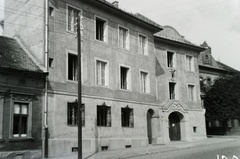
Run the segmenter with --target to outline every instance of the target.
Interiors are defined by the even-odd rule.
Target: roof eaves
[[[190,47],[196,49],[200,51],[204,51],[207,49],[205,48],[191,43],[189,41],[187,44],[185,40],[185,42],[175,39],[167,37],[155,35],[154,37],[158,39],[170,41],[176,43]]]
[[[126,15],[126,16],[130,16],[132,18],[145,24],[149,26],[153,29],[154,29],[155,32],[159,32],[159,31],[163,30],[163,27],[160,25],[145,17],[145,18],[140,17],[139,14],[136,14],[130,13],[115,6],[109,2],[108,2],[105,0],[91,0],[92,2],[96,2],[101,3],[101,4],[106,6],[116,11]],[[86,1],[91,1],[89,0],[88,0]]]

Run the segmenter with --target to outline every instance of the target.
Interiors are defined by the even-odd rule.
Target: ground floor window
[[[29,120],[29,104],[27,103],[21,103],[15,102],[14,105],[13,123],[13,137],[27,137],[28,128]]]
[[[122,127],[132,127],[134,126],[133,113],[133,109],[132,109],[128,107],[124,108],[121,108],[122,125]]]
[[[68,102],[67,106],[67,110],[68,114],[67,115],[67,124],[71,126],[77,126],[78,124],[78,103],[76,102]],[[82,104],[81,112],[82,126],[85,126],[85,104]]]
[[[111,107],[105,105],[105,103],[102,105],[98,105],[97,108],[97,126],[105,126],[110,127],[111,125]]]

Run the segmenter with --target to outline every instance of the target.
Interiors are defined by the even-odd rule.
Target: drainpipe
[[[48,127],[47,122],[48,100],[48,76],[47,74],[45,81],[45,86],[44,99],[45,97],[44,106],[44,122],[45,134],[44,151],[44,157],[47,158],[48,158]],[[48,72],[48,15],[49,1],[47,0],[45,0],[45,14],[44,31],[44,44],[45,60],[45,71]]]

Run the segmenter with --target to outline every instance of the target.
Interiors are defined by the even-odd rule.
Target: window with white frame
[[[119,26],[119,47],[126,49],[129,49],[129,30],[126,28]]]
[[[108,63],[104,61],[96,60],[96,84],[102,86],[108,86]]]
[[[191,56],[186,55],[186,67],[187,71],[194,71],[194,64],[193,57]]]
[[[29,136],[28,132],[29,132],[30,121],[28,120],[31,120],[29,116],[29,103],[26,103],[14,102],[13,115],[13,132],[12,137],[17,138],[25,138]]]
[[[149,93],[150,91],[150,87],[149,74],[147,72],[141,71],[140,72],[140,76],[141,80],[140,78],[141,84],[141,92],[144,93]]]
[[[77,126],[78,124],[78,103],[76,102],[68,102],[67,105],[67,125],[72,126]],[[82,104],[81,112],[82,126],[85,126],[85,104]]]
[[[77,18],[80,17],[81,11],[68,5],[67,8],[67,30],[73,32],[77,32],[77,28],[75,26],[77,25],[75,25],[77,22]]]
[[[195,101],[195,86],[193,85],[188,85],[188,97],[189,101]]]
[[[68,53],[68,80],[74,81],[78,81],[78,56],[73,54]]]
[[[107,21],[101,18],[97,17],[95,18],[96,26],[96,40],[103,41],[103,42],[107,42],[107,33],[108,35],[107,26]]]
[[[127,106],[128,107],[122,108],[121,109],[121,116],[122,118],[121,117],[122,121],[122,127],[133,127],[134,125],[134,124],[133,109],[132,109]]]
[[[147,37],[143,35],[139,34],[139,38],[138,36],[139,42],[139,53],[143,55],[147,55],[148,54],[147,49],[148,49],[147,44],[148,46],[147,41]]]
[[[130,90],[131,88],[131,81],[130,72],[130,68],[122,66],[120,66],[120,89],[126,90]]]
[[[169,96],[171,100],[172,98],[172,100],[176,99],[176,83],[170,82],[169,83]]]
[[[167,51],[167,65],[169,68],[173,68],[174,66],[174,53],[173,52]]]

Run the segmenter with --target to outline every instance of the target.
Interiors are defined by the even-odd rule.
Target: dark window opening
[[[171,67],[172,69],[173,65],[173,57],[174,53],[172,52],[167,52],[167,61],[168,67]]]
[[[129,108],[121,108],[122,122],[122,127],[133,127],[134,126],[133,113],[133,109]]]
[[[110,127],[111,125],[111,108],[107,106],[104,106],[106,105],[100,106],[98,104],[97,109],[97,126],[105,126]]]
[[[129,68],[121,67],[120,66],[120,70],[121,82],[121,89],[128,89],[128,74]]]
[[[49,58],[49,67],[53,67],[53,58]]]
[[[197,131],[197,127],[195,125],[193,128],[193,132],[196,133]]]
[[[71,103],[67,103],[67,125],[73,126],[77,126],[78,124],[78,104],[77,102],[73,102]],[[85,104],[82,104],[81,112],[82,126],[85,126]]]
[[[53,17],[54,15],[54,8],[53,7],[49,7],[49,16]]]
[[[98,18],[96,18],[96,39],[101,41],[105,41],[104,38],[105,24],[107,22]]]
[[[78,79],[77,74],[78,76],[78,59],[77,55],[69,54],[68,55],[68,79],[70,80],[77,81]]]
[[[103,146],[102,145],[101,150],[104,151],[108,150],[108,146]]]
[[[175,93],[175,85],[177,84],[173,83],[170,82],[169,85],[169,91],[170,99],[175,99],[176,98]]]

